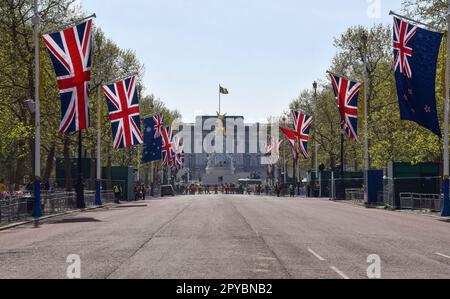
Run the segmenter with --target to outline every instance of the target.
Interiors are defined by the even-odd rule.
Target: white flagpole
[[[32,21],[34,26],[34,34],[35,56],[35,150],[35,175],[34,192],[35,200],[34,204],[33,215],[35,218],[39,218],[42,216],[41,205],[41,192],[40,188],[41,182],[41,154],[40,149],[41,145],[40,122],[40,100],[39,96],[40,74],[39,40],[40,19],[39,14],[39,7],[38,0],[34,0],[34,16]]]
[[[447,29],[448,27],[447,36],[446,75],[446,87],[445,110],[445,120],[444,143],[444,160],[443,184],[444,202],[442,212],[443,217],[450,217],[450,195],[449,176],[450,172],[449,157],[449,126],[450,96],[450,78],[449,74],[450,70],[450,4],[449,2],[447,17]]]

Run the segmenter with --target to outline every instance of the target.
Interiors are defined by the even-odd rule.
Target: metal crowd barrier
[[[364,203],[364,190],[360,189],[346,189],[345,192],[346,200],[352,201],[357,204],[361,204]]]
[[[23,195],[25,196],[11,196],[0,200],[0,224],[10,223],[15,221],[19,221],[30,216],[32,212],[34,201],[32,197]]]
[[[34,198],[30,195],[22,195],[20,196],[9,196],[0,200],[0,224],[6,224],[18,221],[26,220],[31,218],[34,205]],[[46,216],[72,211],[77,209],[76,202],[76,192],[41,192],[41,207],[43,215]],[[86,207],[95,207],[95,191],[85,191],[85,199]],[[115,196],[113,191],[102,191],[101,195],[102,203],[105,204],[113,203]]]
[[[408,210],[426,210],[436,212],[441,211],[442,203],[443,201],[440,195],[434,194],[428,194],[406,193],[400,193],[400,199],[401,209]]]

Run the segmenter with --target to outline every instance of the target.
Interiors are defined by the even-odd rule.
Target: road
[[[81,257],[81,278],[192,279],[362,279],[367,278],[368,257],[375,254],[381,258],[381,278],[450,278],[450,224],[429,217],[381,210],[368,209],[323,200],[259,198],[251,196],[194,196],[170,198],[121,205],[52,219],[36,228],[30,225],[0,232],[0,278],[66,278],[67,257],[73,253]]]

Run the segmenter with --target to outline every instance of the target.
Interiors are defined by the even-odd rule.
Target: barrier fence
[[[410,177],[406,178],[385,178],[383,192],[378,193],[383,199],[385,206],[391,209],[420,210],[440,211],[443,202],[443,198],[441,194],[442,178],[440,177]]]
[[[405,178],[384,178],[383,185],[383,189],[378,192],[377,202],[371,205],[384,206],[392,209],[415,210],[423,210],[437,212],[441,210],[443,202],[443,197],[441,193],[442,180],[441,177],[409,177]],[[360,178],[346,179],[336,179],[332,178],[331,180],[322,181],[322,184],[328,184],[320,189],[324,190],[331,190],[330,197],[334,200],[344,200],[351,201],[356,204],[365,204],[364,191],[364,179]]]
[[[18,221],[31,220],[35,201],[32,192],[27,191],[13,194],[3,194],[0,198],[0,226]],[[51,188],[51,191],[41,191],[41,208],[43,216],[48,216],[62,213],[70,211],[77,210],[76,193],[74,192],[67,192],[61,191],[57,188]],[[119,184],[123,185],[123,182],[112,182],[102,181],[101,200],[103,205],[113,203],[115,199],[115,195],[112,189],[107,191],[106,186],[114,186],[115,184]],[[96,192],[91,190],[86,190],[84,193],[86,208],[96,207]]]

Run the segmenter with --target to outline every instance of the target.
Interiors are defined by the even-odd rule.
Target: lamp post
[[[314,96],[315,108],[316,125],[317,123],[318,107],[318,103],[317,92],[318,84],[315,80],[313,83]],[[317,140],[317,136],[316,134],[315,143],[315,154],[314,165],[316,177],[316,180],[318,177],[318,147],[319,145]],[[316,127],[316,133],[317,131],[317,125]]]
[[[364,121],[365,137],[365,141],[364,145],[365,153],[365,166],[364,179],[365,183],[364,194],[364,199],[365,203],[369,203],[368,186],[369,181],[368,177],[368,173],[370,168],[369,147],[369,118],[368,120],[369,114],[369,85],[368,70],[367,51],[368,35],[365,29],[362,36],[363,47],[364,47],[363,51],[364,77],[364,115],[365,123]]]
[[[96,173],[96,193],[95,202],[97,206],[102,206],[101,191],[101,178],[102,180],[101,171],[101,96],[102,84],[99,85],[97,92],[98,92],[97,97],[97,142]]]
[[[287,166],[286,153],[286,149],[284,149],[283,152],[283,183],[286,184],[287,182]],[[286,117],[284,117],[282,118],[283,124],[284,127],[286,124]]]
[[[445,118],[444,147],[444,162],[443,185],[444,201],[443,203],[442,216],[446,217],[450,216],[450,191],[449,176],[450,172],[449,157],[449,126],[450,94],[450,78],[449,74],[450,70],[450,35],[447,33],[447,46],[446,69],[446,87],[445,110]],[[447,17],[447,25],[449,31],[450,29],[450,1],[449,3]]]
[[[41,157],[40,149],[41,145],[40,124],[40,109],[39,86],[40,81],[39,56],[39,30],[40,26],[39,7],[38,0],[34,0],[34,15],[32,21],[34,29],[35,62],[35,97],[34,101],[35,103],[34,107],[35,111],[35,150],[34,148],[35,156],[35,170],[34,193],[34,199],[35,197],[33,212],[33,216],[36,218],[40,218],[42,215],[41,204],[41,165],[40,161]]]

